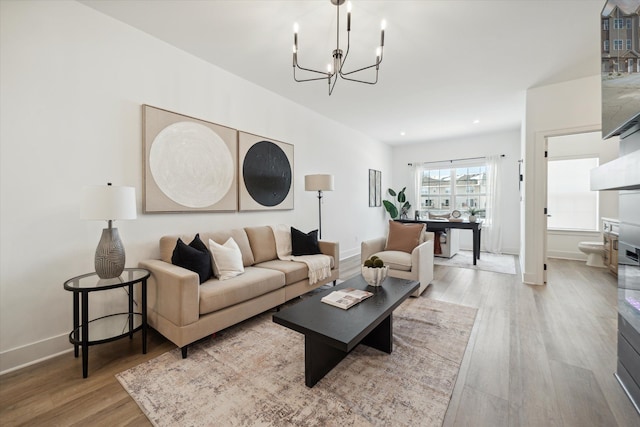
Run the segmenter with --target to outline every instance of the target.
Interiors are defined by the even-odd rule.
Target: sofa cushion
[[[420,240],[426,224],[407,224],[389,220],[389,228],[385,250],[388,251],[401,251],[410,253],[420,244]]]
[[[268,293],[283,287],[285,283],[285,278],[284,273],[275,270],[253,267],[246,267],[244,274],[222,281],[215,278],[211,279],[204,283],[199,288],[199,311],[200,315],[209,313],[241,303]]]
[[[171,263],[178,266],[182,267],[197,273],[201,284],[207,280],[212,276],[212,266],[211,255],[205,245],[200,239],[198,233],[188,246],[179,237],[177,241],[171,257]]]
[[[412,264],[411,259],[411,254],[403,251],[381,251],[372,255],[378,256],[391,269],[396,270],[407,271],[411,271]]]
[[[292,255],[296,256],[321,254],[321,252],[318,243],[318,230],[313,230],[309,233],[305,233],[291,226],[291,233]]]
[[[242,274],[244,270],[242,254],[238,246],[231,236],[222,246],[209,238],[209,247],[212,255],[214,272],[216,277],[220,280],[226,280]]]
[[[276,259],[277,259],[277,256],[275,239],[272,228],[268,226],[260,226],[256,227],[246,227],[245,231],[248,238],[253,255],[255,264]]]
[[[254,265],[256,267],[274,270],[282,272],[285,276],[285,284],[289,285],[308,278],[308,268],[306,264],[301,262],[277,260],[273,260],[267,261]]]
[[[243,257],[243,265],[246,267],[254,264],[254,260],[252,250],[248,239],[244,229],[240,228],[215,232],[203,232],[199,234],[204,243],[211,239],[217,243],[223,244],[227,241],[229,237],[233,237],[234,241],[238,244]],[[184,234],[182,235],[171,235],[163,236],[160,240],[160,259],[167,263],[171,263],[172,253],[179,237],[184,241],[189,241],[193,239],[193,234]]]

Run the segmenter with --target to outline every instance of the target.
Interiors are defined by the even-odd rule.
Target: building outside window
[[[422,172],[421,182],[419,183],[420,205],[421,216],[427,217],[429,212],[437,215],[449,213],[455,209],[460,211],[466,218],[468,209],[472,207],[480,210],[476,216],[484,219],[487,202],[487,170],[486,165],[477,165],[451,168],[433,169],[427,169]]]
[[[614,50],[623,50],[623,40],[619,39],[615,39],[614,42]]]
[[[609,50],[609,40],[604,40],[603,45],[603,50],[606,52],[610,51]]]
[[[630,18],[626,18],[626,27],[627,29],[631,29],[632,27],[632,20]]]
[[[609,29],[609,21],[610,20],[606,19],[602,21],[603,25],[603,29],[604,31],[608,31]]]
[[[626,39],[626,48],[627,50],[631,50],[632,48],[632,40],[630,39]]]
[[[548,209],[547,228],[557,230],[575,230],[598,231],[599,200],[597,191],[590,191],[590,171],[598,166],[599,162],[597,157],[587,158],[550,158],[548,162],[548,190],[547,203]]]
[[[615,19],[614,20],[614,29],[620,29],[624,28],[624,19],[622,18],[617,18]]]

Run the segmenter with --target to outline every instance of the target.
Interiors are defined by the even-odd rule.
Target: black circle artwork
[[[275,206],[281,203],[287,196],[290,190],[292,181],[292,172],[290,163],[284,151],[277,145],[268,141],[260,141],[249,148],[243,162],[243,178],[248,193],[255,201],[261,205],[269,207]]]

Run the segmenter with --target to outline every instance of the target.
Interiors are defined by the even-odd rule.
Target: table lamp
[[[96,186],[87,186],[83,188],[83,193],[81,211],[81,218],[89,220],[107,220],[108,228],[103,229],[101,238],[95,252],[95,271],[100,278],[106,279],[119,277],[124,269],[125,263],[125,251],[117,229],[112,227],[112,221],[122,219],[136,219],[136,200],[134,187],[114,186],[110,182],[106,185]]]
[[[333,175],[327,174],[316,174],[312,175],[305,175],[305,191],[318,191],[317,199],[318,197],[319,223],[319,239],[323,238],[322,237],[321,214],[321,200],[323,196],[323,191],[334,191],[334,179]]]

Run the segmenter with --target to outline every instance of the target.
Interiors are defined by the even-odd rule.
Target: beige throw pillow
[[[209,238],[209,246],[213,261],[213,267],[215,276],[220,280],[226,280],[238,276],[244,272],[242,254],[237,244],[231,236],[222,246]]]
[[[410,253],[420,244],[421,237],[425,228],[425,224],[407,224],[389,220],[389,230],[385,250],[390,251],[395,250]]]

